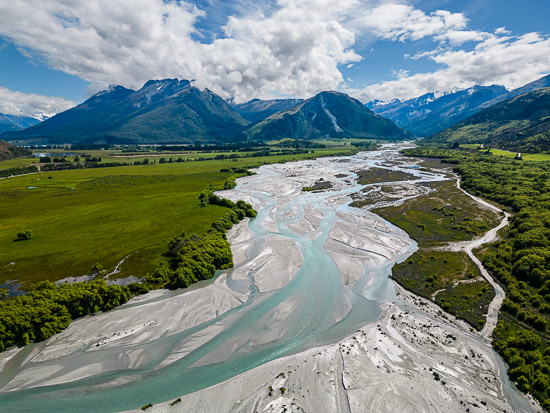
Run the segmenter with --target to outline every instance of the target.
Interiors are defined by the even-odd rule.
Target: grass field
[[[11,279],[26,283],[48,279],[55,280],[86,274],[97,261],[110,271],[124,258],[129,256],[121,267],[119,277],[133,275],[142,276],[156,268],[171,239],[182,232],[200,234],[205,232],[215,220],[226,212],[225,208],[212,205],[201,207],[198,200],[199,193],[210,185],[220,185],[233,174],[228,172],[220,173],[221,168],[241,167],[308,158],[312,154],[301,154],[227,160],[187,162],[48,172],[26,175],[0,180],[0,285]],[[25,229],[31,230],[35,237],[26,241],[15,241],[17,232]],[[317,150],[315,156],[339,153],[342,148]]]

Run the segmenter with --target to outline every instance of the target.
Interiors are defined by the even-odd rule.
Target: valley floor
[[[397,261],[406,259],[415,249],[415,243],[401,230],[372,213],[348,207],[351,193],[357,191],[354,172],[373,162],[383,163],[398,156],[396,149],[347,159],[310,161],[265,167],[258,176],[242,178],[237,191],[226,191],[223,196],[247,201],[260,211],[255,222],[242,221],[229,232],[236,269],[188,292],[158,291],[136,298],[117,310],[79,320],[50,340],[25,350],[13,349],[0,355],[0,404],[24,411],[37,402],[60,411],[74,411],[75,406],[91,411],[114,411],[150,396],[153,404],[146,412],[479,412],[541,411],[537,404],[517,393],[508,383],[502,364],[488,342],[465,323],[443,312],[438,306],[419,298],[391,282],[384,271]],[[334,184],[330,191],[299,196],[302,187],[312,185],[321,178]],[[231,378],[206,388],[199,380],[201,369],[207,373]],[[256,368],[242,368],[236,376],[221,370],[233,360],[248,362]],[[165,388],[190,389],[199,384],[200,389],[170,400],[163,394],[179,394]],[[409,169],[419,180],[440,178],[436,175]],[[82,378],[99,379],[90,385],[78,388]],[[329,330],[337,338],[343,324],[349,328],[335,340],[326,336]],[[269,350],[268,362],[257,362]],[[279,358],[270,355],[278,351],[288,355]],[[364,309],[372,309],[370,322]],[[412,161],[404,161],[403,167],[410,168]]]

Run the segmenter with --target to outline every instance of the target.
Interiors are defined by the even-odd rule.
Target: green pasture
[[[84,275],[97,262],[110,272],[123,259],[128,256],[116,277],[142,276],[153,271],[161,260],[171,239],[183,232],[201,234],[208,230],[213,222],[225,213],[227,209],[214,205],[200,206],[198,198],[201,191],[211,185],[221,186],[233,173],[219,171],[223,168],[237,168],[257,166],[267,163],[283,162],[307,158],[313,154],[259,157],[230,160],[202,161],[43,172],[0,180],[0,285],[10,279],[25,283]],[[20,230],[31,230],[34,235],[29,241],[15,241]],[[316,150],[315,156],[328,155],[341,152],[337,149]],[[93,155],[104,157],[103,153]]]
[[[538,153],[534,154],[528,153],[521,153],[522,159],[528,161],[550,161],[550,153]],[[498,156],[502,156],[510,158],[515,158],[518,152],[513,152],[492,148],[491,147],[490,151],[493,155]],[[460,147],[467,149],[478,149],[480,144],[461,144]],[[482,149],[483,151],[487,149]]]
[[[25,167],[39,162],[39,158],[17,158],[8,160],[0,161],[0,170],[5,169],[16,168]]]

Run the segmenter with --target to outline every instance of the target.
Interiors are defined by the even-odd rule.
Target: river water
[[[407,172],[412,177],[408,184],[442,180],[443,175],[414,168],[414,161],[398,157],[398,146],[388,146],[384,150],[364,153],[345,158],[330,158],[260,168],[257,175],[240,180],[236,191],[227,196],[249,200],[259,207],[258,216],[249,223],[253,244],[247,253],[247,259],[235,267],[234,272],[264,251],[266,240],[275,235],[293,241],[303,257],[303,264],[291,280],[281,288],[260,292],[251,270],[248,280],[233,280],[230,271],[226,285],[244,296],[243,303],[213,318],[172,334],[165,333],[151,339],[97,349],[95,344],[84,341],[77,349],[55,358],[38,358],[54,341],[30,345],[5,362],[0,378],[0,411],[49,411],[54,412],[103,411],[117,411],[140,407],[148,403],[158,403],[214,385],[274,359],[319,345],[337,342],[366,324],[380,319],[382,303],[401,302],[388,276],[394,263],[405,259],[417,249],[416,243],[404,232],[369,212],[349,207],[349,196],[364,188],[355,183],[356,171],[370,167],[379,167]],[[378,245],[375,250],[365,252],[365,275],[347,287],[343,285],[339,267],[326,248],[331,231],[346,216],[356,217],[355,227],[390,241],[400,247]],[[109,313],[109,320],[126,317],[142,307],[160,305],[187,291],[163,292],[153,299],[133,302]],[[305,180],[321,177],[332,182],[333,188],[320,193],[299,192]],[[295,229],[310,210],[315,210],[320,218],[317,228],[306,235]],[[43,375],[70,377],[71,382],[36,382],[35,388],[28,384],[33,378]],[[505,384],[512,405],[528,406],[512,388]],[[84,332],[95,321],[93,316],[77,322],[74,328]],[[180,348],[190,349],[183,357],[173,357]],[[155,322],[161,324],[170,314],[160,313]],[[213,285],[210,281],[202,284],[206,288]]]

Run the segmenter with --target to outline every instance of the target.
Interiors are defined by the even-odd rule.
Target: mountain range
[[[482,143],[488,146],[522,152],[537,152],[550,151],[550,87],[531,91],[493,105],[426,139],[427,142],[453,143]]]
[[[148,81],[140,90],[136,91],[119,86],[113,86],[96,94],[81,104],[29,128],[22,131],[3,133],[2,139],[36,143],[116,144],[219,142],[228,142],[249,123],[244,119],[223,99],[207,89],[203,91],[193,87],[188,80],[166,79]]]
[[[389,102],[369,102],[367,106],[380,115],[392,120],[399,126],[405,128],[419,137],[429,136],[444,129],[477,112],[482,104],[508,93],[504,86],[475,86],[468,89],[446,93],[433,92],[408,100],[400,100],[396,99]]]
[[[148,81],[138,92],[117,85],[96,94],[81,104],[24,130],[4,133],[0,138],[20,144],[126,144],[209,143],[232,142],[247,139],[313,138],[326,137],[339,138],[352,137],[396,140],[410,138],[412,135],[395,126],[391,121],[376,115],[357,100],[338,92],[323,92],[308,100],[283,99],[268,101],[254,100],[245,104],[232,106],[222,98],[207,89],[201,91],[186,80],[166,79]]]
[[[446,93],[433,92],[416,98],[405,100],[395,99],[387,102],[373,101],[366,104],[370,108],[376,113],[394,121],[397,125],[413,133],[419,137],[425,137],[437,133],[482,110],[503,101],[531,91],[550,86],[550,74],[524,86],[508,92],[503,86],[476,86],[463,90],[457,90]]]
[[[274,114],[252,126],[244,132],[250,139],[275,140],[297,137],[304,139],[315,139],[328,137],[337,139],[344,137],[351,138],[397,140],[412,139],[412,134],[398,127],[391,121],[375,114],[359,101],[345,94],[337,92],[321,92],[315,96],[302,102],[291,108]]]
[[[32,126],[37,124],[42,121],[33,117],[4,114],[0,114],[0,134],[4,132],[21,130]]]
[[[11,129],[1,135],[1,139],[21,144],[159,144],[182,143],[219,143],[246,140],[279,140],[285,138],[313,139],[366,138],[389,140],[401,140],[430,135],[425,141],[440,142],[478,142],[520,151],[533,151],[548,150],[547,93],[543,88],[550,85],[550,74],[536,81],[509,92],[503,86],[478,86],[446,93],[432,93],[404,101],[395,99],[389,102],[374,101],[365,105],[347,95],[337,92],[322,92],[307,100],[297,99],[255,100],[241,104],[231,104],[207,89],[200,90],[187,80],[167,79],[149,81],[137,91],[115,85],[96,94],[81,104],[34,125],[37,119],[0,115],[0,128],[3,121]],[[26,126],[25,130],[13,131]]]

